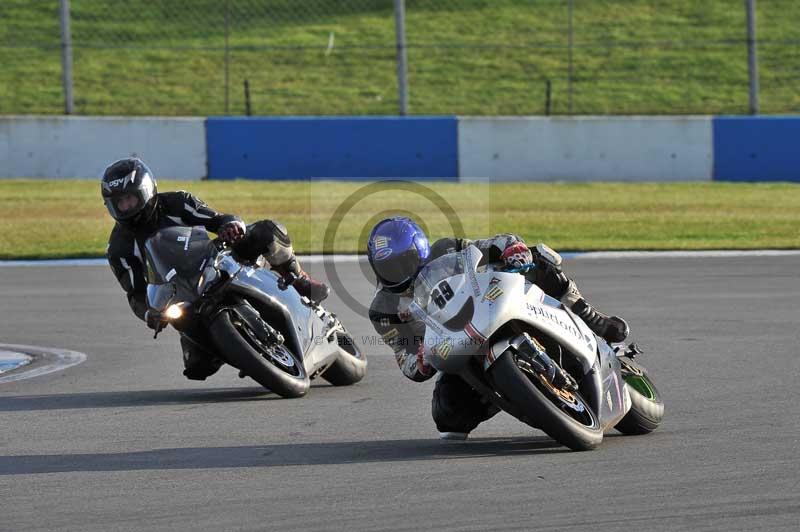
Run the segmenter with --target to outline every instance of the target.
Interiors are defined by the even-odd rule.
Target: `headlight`
[[[183,310],[180,304],[172,304],[165,310],[164,315],[168,320],[176,320],[180,318],[183,314]]]

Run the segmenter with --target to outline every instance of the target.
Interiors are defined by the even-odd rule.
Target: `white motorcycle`
[[[590,450],[600,444],[605,430],[613,427],[625,434],[645,434],[657,429],[663,417],[664,406],[660,395],[646,371],[633,360],[640,352],[635,345],[610,345],[595,335],[583,321],[516,271],[505,271],[491,264],[481,265],[482,254],[474,245],[461,251],[442,256],[426,265],[418,275],[409,309],[415,318],[425,322],[425,358],[436,370],[459,375],[489,401],[528,425],[542,430],[557,441],[574,450]]]

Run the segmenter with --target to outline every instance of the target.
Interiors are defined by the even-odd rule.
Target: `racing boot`
[[[615,316],[608,316],[594,309],[581,295],[574,281],[569,280],[569,284],[565,294],[561,298],[561,302],[584,321],[594,333],[603,338],[610,343],[616,343],[623,342],[629,334],[629,326],[622,318]]]
[[[273,266],[273,270],[277,272],[281,277],[280,283],[282,290],[289,286],[293,286],[300,295],[306,297],[316,304],[318,304],[328,297],[330,290],[328,286],[312,277],[300,267],[295,258],[279,266]]]

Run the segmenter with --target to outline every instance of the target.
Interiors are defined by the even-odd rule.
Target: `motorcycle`
[[[601,443],[604,432],[612,427],[625,434],[644,434],[654,431],[663,420],[664,402],[648,373],[634,360],[641,352],[635,344],[610,344],[594,334],[580,318],[520,274],[521,270],[504,270],[499,265],[483,264],[481,252],[474,246],[445,255],[426,265],[418,274],[409,310],[415,318],[425,323],[425,360],[438,371],[459,375],[488,401],[530,426],[542,430],[555,440],[574,450],[591,450]]]
[[[277,274],[256,264],[243,264],[219,241],[212,241],[203,227],[169,227],[160,230],[146,240],[145,251],[148,274],[147,301],[151,310],[160,314],[162,327],[171,324],[196,347],[240,370],[240,377],[248,376],[266,388],[284,397],[300,397],[307,393],[312,379],[320,376],[335,386],[345,386],[359,382],[366,374],[367,360],[337,317],[290,288]]]

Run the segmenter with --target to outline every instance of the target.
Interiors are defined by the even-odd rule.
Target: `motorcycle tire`
[[[302,360],[282,343],[267,349],[249,330],[249,325],[243,320],[232,318],[230,311],[223,311],[210,323],[210,332],[216,347],[226,361],[269,390],[285,398],[297,398],[306,394],[310,386],[310,380]]]
[[[654,431],[661,424],[664,414],[664,405],[662,397],[650,378],[643,369],[631,361],[623,361],[622,377],[627,386],[631,400],[631,408],[614,428],[625,435],[643,435]]]
[[[578,392],[570,392],[562,396],[540,379],[521,370],[517,364],[514,352],[509,350],[500,355],[489,370],[491,380],[495,390],[523,412],[524,416],[520,420],[543,431],[558,442],[576,451],[582,451],[594,449],[602,442],[603,432],[596,415]]]

